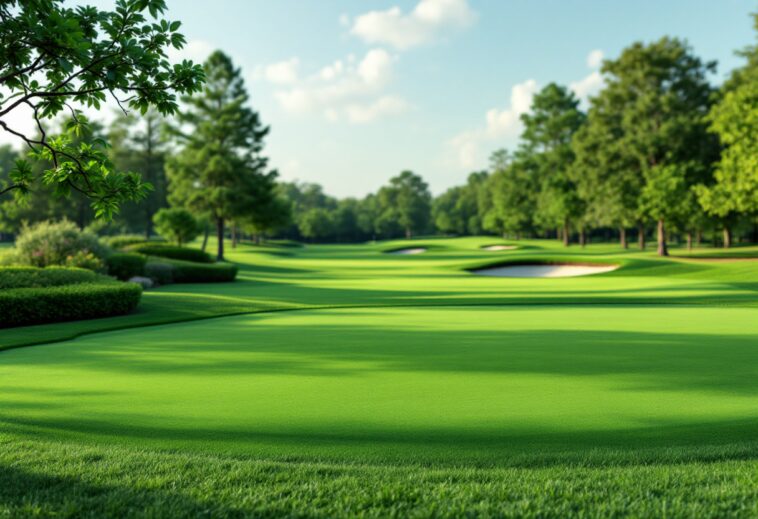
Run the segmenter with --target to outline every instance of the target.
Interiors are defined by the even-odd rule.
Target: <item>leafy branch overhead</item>
[[[143,199],[151,187],[136,174],[117,171],[105,155],[109,144],[103,139],[81,139],[89,133],[87,119],[79,112],[82,107],[98,109],[110,98],[125,112],[131,108],[143,114],[153,105],[163,116],[175,113],[178,107],[177,94],[191,94],[198,91],[204,80],[203,68],[186,60],[176,64],[169,63],[167,52],[170,48],[181,49],[185,43],[185,37],[178,32],[181,23],[160,18],[166,10],[165,0],[117,0],[113,11],[100,10],[90,6],[64,7],[61,0],[0,0],[0,129],[15,136],[29,148],[29,159],[49,161],[53,166],[36,179],[28,160],[19,160],[6,183],[0,186],[0,195],[12,192],[22,201],[37,180],[51,187],[56,194],[63,196],[75,190],[90,197],[97,215],[110,219],[123,201]],[[30,112],[36,124],[35,135],[27,134],[10,123],[10,114],[20,110]],[[47,123],[63,112],[71,117],[61,135],[48,135]]]

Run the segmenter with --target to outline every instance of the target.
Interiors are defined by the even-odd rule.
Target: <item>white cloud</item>
[[[296,82],[298,78],[299,59],[296,57],[289,58],[291,59],[268,65],[264,68],[263,73],[266,80],[272,83],[279,84],[291,84]]]
[[[346,114],[349,121],[355,123],[367,123],[386,116],[401,114],[407,111],[410,107],[408,103],[401,98],[393,96],[384,96],[368,104],[351,104],[346,107]]]
[[[380,85],[386,82],[389,78],[391,71],[392,57],[384,49],[373,49],[368,52],[362,61],[358,64],[357,73],[367,85]]]
[[[604,85],[604,79],[599,70],[605,55],[602,50],[597,49],[590,52],[586,59],[587,67],[593,70],[588,75],[581,79],[570,83],[569,87],[586,106],[587,101],[590,97],[595,95],[601,90]]]
[[[601,66],[604,59],[604,52],[599,49],[595,49],[588,54],[587,59],[587,64],[588,68],[593,69],[597,69]]]
[[[447,30],[458,30],[470,26],[476,20],[476,14],[468,4],[468,0],[421,0],[411,12],[406,14],[397,6],[381,11],[370,11],[354,18],[350,33],[371,44],[388,44],[402,50],[428,43],[437,39]]]
[[[601,89],[605,81],[599,71],[594,71],[585,77],[569,84],[570,89],[575,93],[577,97],[584,101],[586,101],[589,97],[598,93]]]
[[[409,106],[405,101],[396,96],[387,95],[384,91],[392,77],[395,58],[384,49],[373,49],[368,51],[362,59],[358,61],[349,56],[346,60],[336,60],[309,77],[297,79],[287,88],[280,89],[273,94],[275,98],[286,112],[297,114],[318,113],[330,121],[346,120],[353,123],[366,123],[387,115],[395,115],[405,112]]]
[[[458,164],[462,167],[469,169],[481,166],[484,160],[482,156],[482,144],[487,143],[493,145],[498,141],[517,137],[521,129],[520,115],[529,111],[532,99],[538,88],[537,82],[533,79],[512,86],[510,97],[510,107],[501,110],[494,108],[487,111],[485,117],[485,127],[463,132],[451,139],[450,143],[455,153]]]

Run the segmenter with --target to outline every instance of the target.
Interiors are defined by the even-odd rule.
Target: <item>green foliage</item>
[[[114,253],[109,256],[106,261],[108,274],[115,277],[120,280],[125,281],[133,277],[144,275],[147,258],[145,255],[137,253]]]
[[[119,250],[131,245],[147,243],[148,242],[143,235],[131,234],[124,235],[118,235],[110,237],[106,237],[101,240],[111,248]]]
[[[144,269],[144,275],[152,280],[159,285],[166,285],[174,282],[173,272],[175,270],[171,264],[155,260],[148,260]]]
[[[523,114],[521,118],[524,125],[521,148],[517,156],[521,168],[530,168],[539,180],[539,190],[536,199],[537,209],[535,223],[544,229],[563,227],[564,243],[568,243],[568,232],[570,223],[581,218],[584,213],[584,206],[577,195],[576,179],[571,175],[574,158],[571,142],[574,135],[585,121],[585,115],[579,108],[579,99],[565,87],[551,83],[534,96],[530,112]],[[519,198],[529,198],[523,195]]]
[[[276,172],[267,170],[268,159],[262,155],[264,140],[270,129],[261,123],[259,114],[248,106],[249,97],[240,71],[224,53],[216,51],[205,61],[206,86],[200,94],[183,99],[187,107],[177,115],[178,121],[173,133],[182,145],[181,150],[168,164],[170,199],[173,205],[187,207],[198,213],[208,214],[216,225],[218,246],[217,259],[222,260],[224,256],[224,228],[226,220],[249,217],[266,208],[274,194]]]
[[[75,189],[91,199],[96,216],[110,218],[124,201],[142,199],[150,188],[137,174],[118,172],[105,154],[106,141],[82,138],[89,130],[89,122],[77,110],[60,135],[49,135],[44,130],[47,120],[70,108],[72,104],[100,109],[109,94],[118,99],[128,97],[127,105],[144,113],[153,105],[161,114],[171,114],[178,110],[174,92],[191,93],[197,91],[203,79],[202,69],[188,61],[172,65],[167,58],[167,50],[184,46],[185,38],[177,32],[180,23],[158,18],[167,9],[164,0],[117,0],[114,11],[99,10],[94,7],[65,7],[60,0],[33,2],[10,0],[0,4],[0,37],[4,43],[0,47],[0,80],[4,93],[0,98],[0,126],[31,148],[30,158],[53,164],[40,175],[35,174],[30,163],[22,159],[17,162],[0,194],[14,191],[17,200],[23,200],[36,180],[51,187],[56,196],[65,196]],[[36,136],[25,135],[5,122],[19,107],[30,108],[41,133]]]
[[[200,263],[213,263],[213,259],[209,254],[197,249],[187,248],[157,243],[145,243],[126,246],[125,250],[150,256],[154,256],[181,260]]]
[[[99,270],[103,261],[109,253],[109,249],[101,243],[95,234],[85,231],[80,231],[73,222],[65,221],[60,222],[43,222],[30,227],[24,227],[17,239],[14,255],[14,260],[19,264],[43,267],[54,265],[85,266],[94,270]]]
[[[380,227],[385,229],[400,228],[408,239],[415,234],[426,231],[430,222],[431,206],[431,196],[427,183],[419,176],[410,171],[406,170],[399,175],[390,179],[389,185],[381,188],[377,196],[380,213],[379,220]]]
[[[333,231],[333,224],[331,212],[323,208],[312,208],[303,213],[298,219],[298,223],[300,231],[305,238],[312,239],[323,239],[329,236]]]
[[[53,266],[45,268],[31,267],[0,267],[0,289],[25,288],[39,288],[82,283],[93,283],[103,279],[101,276],[90,270],[78,268],[57,267]]]
[[[483,220],[482,224],[484,229],[500,235],[517,235],[527,232],[532,229],[538,189],[538,178],[523,157],[516,161],[500,162],[501,169],[495,170],[488,179],[484,189],[487,197],[480,200],[479,209]]]
[[[185,261],[173,259],[165,259],[160,262],[171,266],[171,279],[173,283],[205,283],[228,282],[234,281],[238,271],[238,267],[232,263],[219,262],[211,264],[203,264],[189,261]],[[158,273],[156,280],[161,284],[166,284],[159,278],[165,274],[157,272],[154,266],[154,262],[147,263],[150,267],[147,271],[149,278]]]
[[[436,228],[442,232],[463,235],[473,235],[478,234],[484,229],[480,210],[481,200],[484,195],[485,186],[489,176],[487,172],[476,172],[470,174],[466,185],[452,188],[433,200],[431,211],[433,221]]]
[[[596,222],[622,226],[636,222],[643,223],[652,217],[660,223],[692,210],[691,197],[686,195],[691,186],[709,182],[711,165],[718,152],[715,139],[708,134],[705,116],[711,104],[712,90],[706,78],[716,65],[702,62],[685,42],[675,39],[663,38],[650,44],[635,43],[623,51],[619,58],[605,62],[602,68],[607,85],[592,102],[586,128],[578,133],[573,146],[578,158],[576,172],[580,179],[579,192]]]
[[[179,246],[196,238],[202,230],[200,224],[190,211],[182,208],[163,208],[156,212],[153,218],[156,230],[165,238],[175,243]]]
[[[94,318],[126,314],[134,310],[139,302],[142,290],[140,286],[134,283],[102,282],[94,283],[81,283],[33,288],[14,288],[0,291],[0,328]]]
[[[123,204],[119,213],[118,220],[129,229],[142,231],[146,237],[153,234],[153,217],[157,210],[167,206],[168,183],[165,170],[169,140],[164,128],[166,120],[156,109],[152,108],[140,117],[130,114],[120,114],[110,127],[108,135],[111,146],[109,154],[115,167],[120,170],[139,172],[143,180],[153,186],[145,198],[137,203],[129,203]]]
[[[699,201],[710,215],[723,219],[735,214],[748,215],[758,213],[758,46],[746,48],[742,53],[747,59],[745,66],[734,71],[729,81],[725,84],[723,97],[713,107],[709,115],[711,130],[718,135],[724,148],[715,172],[715,183],[709,186],[703,185],[698,187]],[[755,18],[758,31],[758,13]]]

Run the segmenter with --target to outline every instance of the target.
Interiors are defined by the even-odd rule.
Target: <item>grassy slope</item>
[[[334,515],[442,514],[565,515],[589,510],[596,515],[746,516],[757,515],[758,401],[755,303],[757,264],[666,261],[604,245],[568,252],[583,258],[624,263],[624,268],[605,276],[556,280],[483,279],[459,270],[505,257],[553,258],[567,253],[534,241],[516,252],[485,253],[477,248],[493,239],[429,240],[430,253],[411,257],[383,256],[377,252],[395,244],[366,247],[309,247],[304,250],[240,248],[232,257],[243,265],[240,282],[226,285],[174,286],[148,293],[141,313],[116,319],[2,331],[3,345],[61,339],[96,326],[124,327],[217,314],[311,306],[362,306],[567,303],[560,307],[355,308],[249,316],[94,335],[69,343],[14,350],[0,355],[0,513],[32,515],[92,508],[97,516],[129,508],[135,515],[218,515],[304,513]],[[637,306],[644,301],[668,306]]]

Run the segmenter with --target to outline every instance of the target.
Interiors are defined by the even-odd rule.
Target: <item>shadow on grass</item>
[[[168,482],[165,488],[143,485],[103,483],[88,482],[84,477],[72,474],[60,475],[48,475],[29,471],[10,465],[0,464],[0,512],[4,509],[11,513],[10,517],[51,517],[55,516],[78,517],[117,517],[126,515],[144,517],[183,517],[242,516],[238,510],[215,503],[197,501],[176,491]],[[98,462],[95,457],[84,462]]]
[[[512,308],[503,316],[513,323],[511,330],[433,330],[427,322],[369,324],[366,319],[350,320],[351,315],[366,316],[366,311],[341,310],[335,313],[348,324],[314,324],[318,319],[282,323],[265,316],[235,318],[178,326],[165,330],[139,330],[70,344],[27,350],[24,355],[3,355],[4,368],[60,365],[145,380],[146,375],[162,380],[174,375],[205,377],[223,376],[350,377],[388,373],[433,373],[444,384],[445,376],[498,376],[502,382],[526,375],[560,379],[604,379],[606,402],[617,392],[622,402],[631,395],[647,394],[646,399],[673,392],[726,396],[728,403],[758,396],[758,353],[755,334],[725,335],[714,333],[663,333],[561,329],[553,326],[538,330],[518,330],[520,308]],[[101,441],[124,441],[167,448],[213,449],[309,459],[352,456],[397,462],[459,462],[531,465],[562,463],[635,463],[645,460],[661,462],[681,460],[702,461],[732,456],[742,459],[757,457],[758,415],[738,414],[706,420],[697,414],[674,412],[668,415],[645,416],[643,403],[636,404],[637,426],[614,428],[586,426],[566,429],[560,420],[541,425],[508,420],[490,424],[420,426],[398,422],[397,426],[330,422],[327,406],[324,423],[272,429],[264,424],[236,427],[217,423],[212,426],[179,416],[172,421],[125,412],[83,414],[87,396],[55,396],[46,405],[24,408],[24,389],[11,386],[12,391],[0,390],[7,405],[0,405],[0,422],[4,431],[47,438],[63,437]],[[109,399],[114,408],[127,407],[128,396]],[[449,396],[470,390],[457,384],[448,388]],[[530,398],[515,389],[510,398]],[[576,396],[592,406],[591,395]],[[38,387],[28,386],[29,395],[39,393]],[[588,312],[585,319],[598,319]]]

